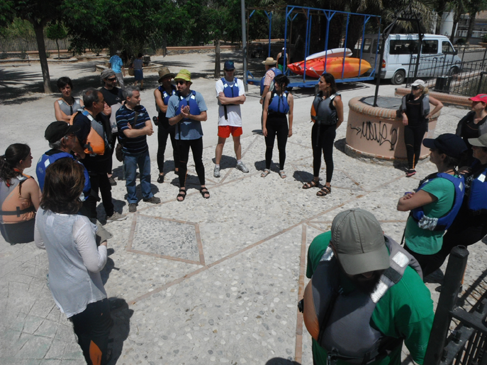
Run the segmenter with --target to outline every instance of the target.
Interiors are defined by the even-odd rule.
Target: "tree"
[[[0,2],[0,25],[4,26],[10,24],[16,16],[17,17],[29,21],[33,26],[35,32],[43,78],[44,88],[44,93],[51,93],[50,84],[50,78],[44,39],[44,28],[49,22],[60,18],[62,14],[61,8],[63,4],[64,0],[4,0]]]
[[[47,37],[52,40],[55,40],[58,52],[58,59],[60,59],[60,50],[58,41],[61,39],[65,39],[67,36],[67,34],[62,24],[60,23],[54,23],[49,26],[46,33]]]
[[[467,9],[469,13],[469,25],[466,38],[466,43],[469,43],[470,39],[471,39],[475,22],[476,16],[480,11],[482,11],[487,10],[487,0],[470,0],[467,5]]]

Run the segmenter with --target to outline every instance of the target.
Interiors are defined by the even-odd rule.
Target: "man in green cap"
[[[312,278],[305,290],[302,306],[304,322],[313,339],[312,347],[314,364],[346,365],[350,364],[397,365],[401,364],[401,348],[404,341],[414,361],[419,364],[423,364],[434,316],[433,305],[429,291],[423,282],[421,268],[415,259],[396,242],[384,234],[378,221],[371,213],[361,209],[351,209],[338,214],[333,221],[331,231],[318,235],[309,246],[308,256],[307,277]]]
[[[210,195],[208,190],[205,185],[205,169],[202,161],[203,149],[203,134],[201,122],[207,120],[207,106],[201,94],[190,89],[191,85],[191,73],[185,69],[181,69],[174,79],[177,85],[178,93],[169,98],[166,116],[170,125],[176,125],[176,136],[179,152],[179,171],[178,171],[180,187],[177,200],[181,202],[184,201],[186,194],[186,185],[187,165],[190,147],[192,152],[196,170],[201,186],[200,192],[204,199],[209,199]]]

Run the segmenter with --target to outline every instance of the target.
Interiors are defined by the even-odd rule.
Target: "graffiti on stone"
[[[361,125],[354,126],[350,124],[350,128],[355,131],[356,135],[359,135],[369,141],[375,141],[381,146],[385,143],[390,143],[390,149],[392,152],[395,148],[397,141],[397,137],[398,133],[397,128],[389,124],[378,121],[380,122],[363,121]]]

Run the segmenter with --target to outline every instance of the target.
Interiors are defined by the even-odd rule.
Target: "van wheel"
[[[451,76],[458,74],[460,71],[461,70],[457,67],[452,67],[449,71],[448,73],[450,77]]]
[[[391,83],[395,85],[398,85],[404,83],[405,79],[405,72],[402,70],[398,70],[400,71],[396,71],[391,80]]]

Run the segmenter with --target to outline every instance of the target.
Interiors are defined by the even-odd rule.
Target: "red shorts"
[[[232,136],[237,137],[243,134],[243,132],[242,127],[224,126],[219,126],[218,129],[218,136],[222,138],[228,138],[232,133]]]

